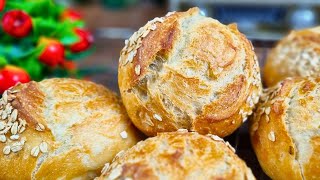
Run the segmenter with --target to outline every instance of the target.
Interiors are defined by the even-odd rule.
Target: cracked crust
[[[320,53],[320,26],[318,27],[312,28],[296,31],[291,31],[289,35],[282,39],[271,51],[268,55],[264,69],[264,81],[267,86],[272,86],[276,84],[287,77],[305,77],[310,76],[317,77],[320,72],[320,65],[319,61]]]
[[[105,168],[105,172],[97,179],[100,180],[104,179],[108,180],[121,179],[126,179],[126,178],[134,180],[143,179],[150,179],[154,180],[163,179],[195,179],[199,180],[204,179],[239,179],[250,180],[255,179],[251,171],[246,165],[221,138],[214,136],[210,137],[188,132],[180,132],[160,133],[155,137],[150,138],[137,144],[125,152],[117,156],[109,166]]]
[[[320,151],[319,152],[320,144],[320,103],[320,78],[287,78],[276,86],[268,89],[261,98],[261,102],[258,105],[257,110],[254,114],[253,118],[250,123],[250,133],[252,145],[258,158],[259,162],[266,174],[273,179],[286,179],[289,177],[293,179],[315,179],[320,177],[320,167],[319,163]]]
[[[131,119],[136,126],[147,135],[154,136],[159,132],[172,131],[183,128],[203,134],[211,133],[224,137],[235,131],[247,118],[251,114],[254,107],[258,101],[261,90],[261,84],[259,66],[251,44],[244,35],[240,33],[234,24],[226,26],[216,20],[200,15],[198,8],[193,8],[185,12],[177,12],[167,16],[150,21],[130,38],[121,52],[119,67],[119,87],[124,104]],[[143,36],[144,32],[148,34]]]
[[[8,155],[0,154],[0,175],[1,179],[16,179],[18,174],[20,179],[39,179],[43,178],[50,179],[69,179],[73,178],[84,179],[92,178],[98,175],[105,162],[112,160],[116,153],[132,146],[140,140],[136,130],[131,123],[128,118],[124,108],[116,95],[102,86],[87,81],[68,79],[49,79],[39,82],[32,82],[15,86],[12,90],[18,90],[12,103],[13,108],[18,110],[18,117],[26,121],[26,130],[19,136],[25,138],[25,142],[22,150],[16,153],[12,152]],[[40,152],[37,156],[35,149],[33,152],[36,157],[31,156],[31,150],[42,142],[46,142],[48,146],[48,153],[42,153],[45,147],[40,147]],[[36,128],[40,122],[44,127],[44,131],[37,131]],[[128,135],[127,139],[122,138],[120,134],[122,131],[126,131]],[[1,152],[5,145],[10,144],[9,140],[5,143],[0,142],[0,146]]]

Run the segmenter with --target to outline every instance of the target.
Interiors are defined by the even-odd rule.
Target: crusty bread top
[[[320,26],[314,28],[306,29],[295,31],[291,31],[289,35],[282,39],[271,51],[268,55],[264,69],[264,80],[267,86],[272,86],[279,82],[287,77],[293,77],[300,76],[302,77],[313,76],[317,77],[320,72],[320,60],[319,62],[320,54]]]
[[[41,178],[53,179],[62,178],[70,179],[78,177],[80,179],[94,177],[106,161],[110,161],[116,153],[133,145],[139,140],[134,128],[126,114],[125,110],[117,96],[112,92],[102,86],[87,81],[68,79],[49,79],[39,82],[32,82],[25,84],[20,84],[5,92],[0,102],[0,112],[2,115],[0,123],[5,124],[10,130],[7,129],[0,131],[0,138],[6,139],[0,145],[0,149],[4,151],[0,156],[0,177],[7,179],[12,179],[17,177],[17,173],[22,179]],[[10,137],[13,134],[19,135],[17,141]],[[5,114],[11,114],[7,118]]]
[[[98,179],[125,179],[127,178],[135,180],[142,179],[170,179],[174,180],[189,179],[195,179],[199,180],[204,179],[255,179],[251,171],[241,159],[234,153],[234,149],[217,136],[212,135],[204,136],[197,133],[191,133],[186,130],[181,130],[177,132],[165,133],[160,133],[155,137],[140,142],[125,152],[123,152],[116,156],[111,165],[107,164],[103,171],[103,175]]]
[[[250,130],[253,146],[256,152],[262,166],[271,178],[278,179],[285,179],[288,175],[300,179],[311,179],[315,177],[320,177],[320,99],[320,78],[288,78],[272,88],[267,89],[262,97],[254,116]]]
[[[174,131],[180,128],[184,128],[203,133],[211,133],[223,136],[230,134],[251,114],[254,106],[258,101],[261,88],[261,82],[258,61],[251,44],[245,36],[239,32],[235,24],[226,26],[216,20],[200,15],[199,8],[193,8],[185,12],[170,13],[164,17],[155,19],[149,22],[132,35],[121,52],[119,63],[119,87],[126,108],[130,117],[137,127],[148,135],[155,135],[160,131]]]

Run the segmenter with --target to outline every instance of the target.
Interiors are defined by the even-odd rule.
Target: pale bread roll
[[[250,132],[252,145],[255,151],[261,166],[267,175],[273,179],[319,179],[320,175],[320,86],[320,78],[287,78],[280,84],[267,90],[258,106],[257,110],[251,123]]]
[[[131,179],[132,180],[146,179],[151,180],[163,180],[168,179],[172,180],[195,179],[199,180],[216,179],[224,179],[251,180],[255,179],[251,171],[241,159],[234,153],[234,149],[227,143],[217,136],[212,135],[206,136],[188,132],[187,130],[179,132],[160,133],[155,137],[153,137],[139,143],[128,150],[119,154],[116,157],[110,165],[107,164],[103,170],[101,177],[97,178],[97,180]]]
[[[131,36],[122,50],[119,65],[119,86],[122,98],[129,116],[135,125],[147,135],[153,136],[160,132],[175,131],[180,128],[196,131],[202,134],[212,133],[223,137],[235,131],[247,118],[258,101],[261,88],[261,82],[258,62],[250,41],[242,34],[238,30],[235,24],[227,26],[222,24],[216,20],[200,15],[199,8],[193,8],[186,12],[168,13],[165,17],[153,19]]]
[[[267,86],[272,86],[276,84],[287,77],[304,77],[311,76],[316,77],[320,75],[320,27],[315,27],[317,28],[303,29],[304,30],[291,31],[289,35],[283,38],[271,51],[268,55],[264,69],[264,81]]]
[[[0,179],[89,179],[97,176],[105,163],[111,160],[119,151],[124,150],[134,145],[140,140],[136,131],[129,119],[122,104],[117,96],[109,90],[101,86],[88,81],[68,79],[49,79],[39,82],[32,82],[25,84],[20,84],[5,92],[0,102]]]

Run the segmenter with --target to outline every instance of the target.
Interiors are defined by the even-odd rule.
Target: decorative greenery
[[[4,84],[12,84],[3,81],[13,81],[5,78],[2,72],[8,66],[21,67],[20,75],[23,70],[33,80],[40,80],[46,77],[53,76],[79,76],[73,61],[78,60],[88,55],[93,51],[91,45],[93,41],[91,33],[84,29],[84,23],[80,15],[75,11],[54,3],[52,0],[0,0],[0,17],[2,20],[0,29],[0,91],[9,87],[1,87]]]

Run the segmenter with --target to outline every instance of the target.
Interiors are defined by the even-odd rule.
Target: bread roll
[[[264,81],[267,86],[272,86],[279,82],[287,77],[304,77],[311,76],[316,77],[320,75],[320,26],[315,28],[301,30],[297,31],[293,31],[279,42],[276,47],[272,49],[267,58],[265,67],[264,68]]]
[[[188,133],[186,129],[186,132],[180,132],[160,133],[155,137],[153,137],[139,143],[130,149],[117,155],[109,167],[108,163],[103,170],[102,175],[98,180],[109,179],[107,180],[122,179],[133,179],[131,180],[146,179],[152,180],[159,179],[168,179],[172,180],[193,179],[202,180],[213,179],[244,179],[246,180],[255,179],[251,171],[241,159],[233,152],[233,148],[227,143],[217,136],[211,135],[211,138],[195,133]]]
[[[121,95],[129,116],[135,125],[147,135],[153,136],[160,132],[175,131],[181,128],[205,134],[209,133],[224,137],[235,131],[252,112],[253,107],[258,101],[261,88],[259,65],[251,44],[245,36],[239,32],[234,24],[227,26],[213,19],[200,15],[199,8],[193,8],[186,12],[169,13],[164,17],[150,21],[131,36],[122,50],[119,65],[119,84]]]
[[[20,84],[5,92],[0,102],[0,179],[87,179],[95,177],[100,171],[105,163],[111,160],[120,151],[128,148],[134,145],[139,139],[136,130],[130,122],[124,108],[115,94],[102,86],[87,81],[67,79],[49,79],[39,82],[31,82],[27,84]]]
[[[268,89],[264,96],[261,97],[262,100],[254,114],[254,118],[250,127],[251,142],[260,163],[264,171],[272,179],[319,179],[320,175],[320,86],[320,78],[295,78],[291,79],[289,78],[284,80],[281,84],[272,88]]]

